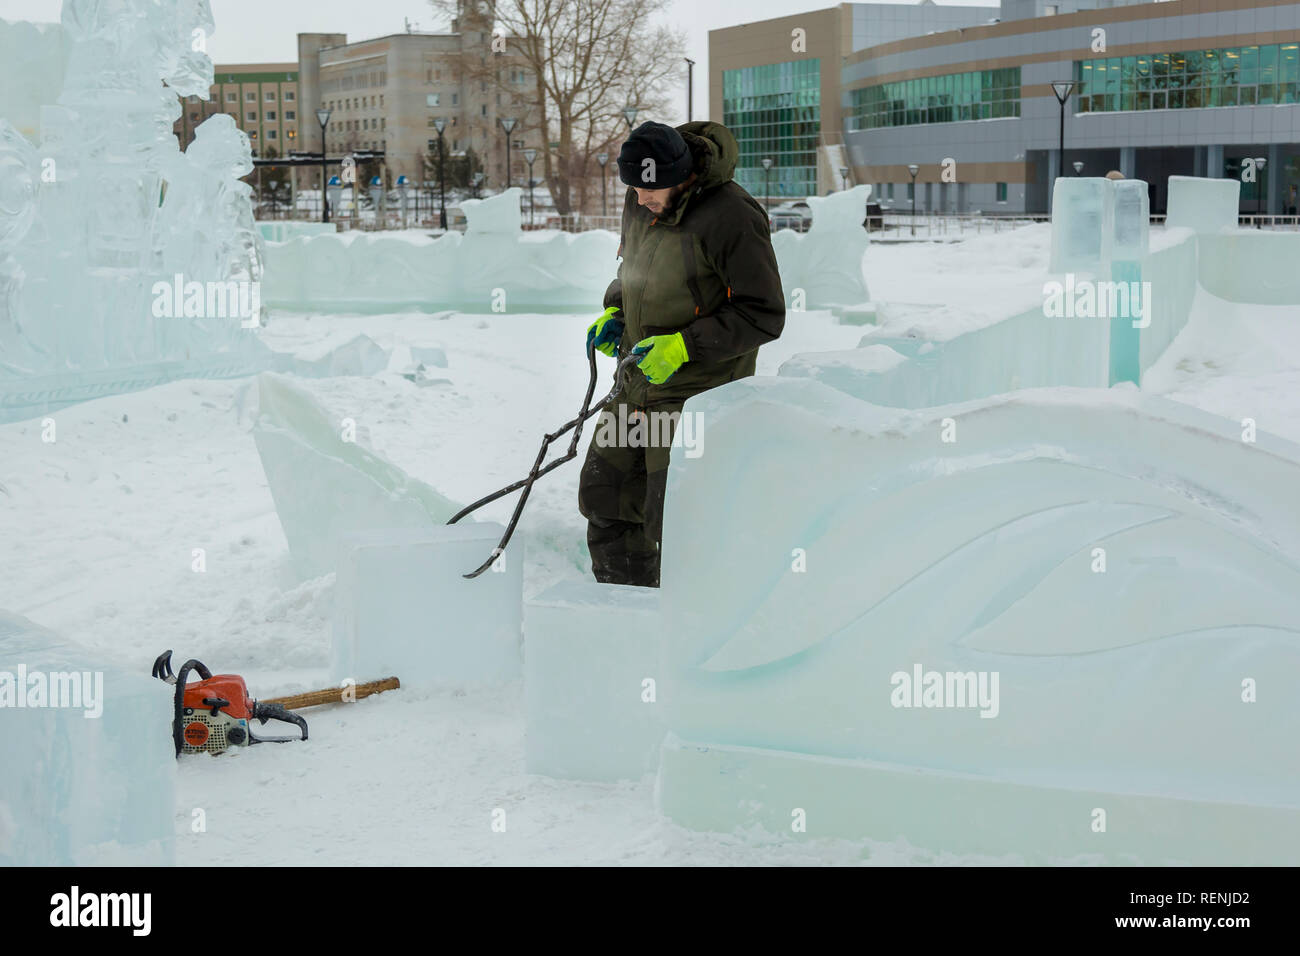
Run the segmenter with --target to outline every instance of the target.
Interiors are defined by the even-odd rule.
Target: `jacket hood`
[[[701,189],[712,188],[732,180],[739,156],[739,147],[735,136],[722,124],[706,121],[695,121],[675,127],[690,148],[695,161],[695,172],[699,178],[698,184]]]

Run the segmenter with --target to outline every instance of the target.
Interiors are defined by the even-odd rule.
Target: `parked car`
[[[806,232],[811,225],[812,219],[811,209],[805,201],[788,201],[768,210],[771,231],[776,231],[780,229],[792,229],[799,232]]]
[[[863,227],[869,231],[875,231],[882,230],[884,226],[883,219],[883,209],[880,203],[876,202],[868,202],[866,205],[866,217],[863,222]]]

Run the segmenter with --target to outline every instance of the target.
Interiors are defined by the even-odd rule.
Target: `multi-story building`
[[[532,74],[508,42],[493,37],[484,0],[466,0],[449,33],[404,32],[353,43],[342,33],[299,33],[297,63],[216,67],[211,99],[206,103],[190,97],[175,128],[183,146],[193,139],[193,127],[215,112],[229,112],[250,137],[256,156],[285,155],[290,149],[319,152],[322,135],[316,112],[321,107],[330,111],[325,133],[327,154],[336,157],[356,149],[384,150],[389,176],[419,181],[438,156],[436,120],[444,120],[443,145],[448,159],[474,149],[490,188],[527,184],[527,169],[521,150],[546,140],[536,125]],[[506,168],[506,134],[500,120],[516,120],[511,137],[509,177]],[[300,185],[315,186],[319,173],[315,168],[298,168]]]
[[[711,33],[711,114],[726,123],[771,130],[746,156],[746,187],[761,189],[763,156],[774,158],[773,177],[787,162],[822,192],[834,187],[835,163],[848,170],[849,181],[873,184],[883,202],[929,211],[1042,212],[1049,208],[1051,180],[1058,174],[1103,175],[1112,170],[1150,182],[1153,212],[1163,211],[1169,174],[1243,177],[1242,211],[1295,212],[1300,181],[1300,4],[1292,0],[1005,0],[1000,8],[946,8],[976,12],[975,23],[936,25],[934,4],[905,8],[917,12],[888,38],[879,27],[897,5],[849,4],[821,12]],[[805,113],[792,118],[760,112],[774,107],[746,97],[763,68],[778,71],[773,94]],[[812,69],[819,75],[821,104],[833,97],[838,110],[813,117],[798,99],[797,78]],[[822,46],[791,53],[791,28],[825,22]],[[796,136],[819,143],[816,153],[788,147]],[[1053,86],[1072,83],[1063,109]],[[918,166],[913,197],[910,165]]]
[[[299,71],[297,63],[272,63],[265,64],[216,65],[209,98],[205,101],[193,96],[182,100],[182,115],[175,123],[175,130],[183,149],[193,140],[195,127],[210,116],[219,113],[230,114],[238,127],[248,133],[255,156],[285,155],[288,150],[302,148],[297,139],[299,127]]]

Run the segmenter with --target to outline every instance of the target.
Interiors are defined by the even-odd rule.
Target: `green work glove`
[[[618,307],[610,307],[588,328],[587,337],[587,346],[589,350],[594,343],[597,350],[611,357],[615,357],[624,329],[624,324],[621,319],[615,318],[615,314],[619,311]]]
[[[644,360],[637,365],[651,384],[660,385],[666,382],[689,358],[682,334],[678,333],[653,336],[642,340],[635,345],[632,354],[645,355]]]

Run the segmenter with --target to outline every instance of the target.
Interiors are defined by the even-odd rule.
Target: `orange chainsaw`
[[[203,663],[193,659],[186,661],[176,674],[171,671],[171,650],[167,650],[154,661],[152,676],[175,685],[172,734],[176,755],[203,753],[221,754],[234,745],[250,745],[265,742],[283,742],[308,739],[308,728],[305,719],[276,702],[260,702],[250,697],[244,679],[232,674],[213,675]],[[301,731],[301,737],[260,737],[254,734],[251,722],[255,720],[262,724],[271,719],[294,723]],[[186,684],[191,671],[197,672],[201,680]]]

